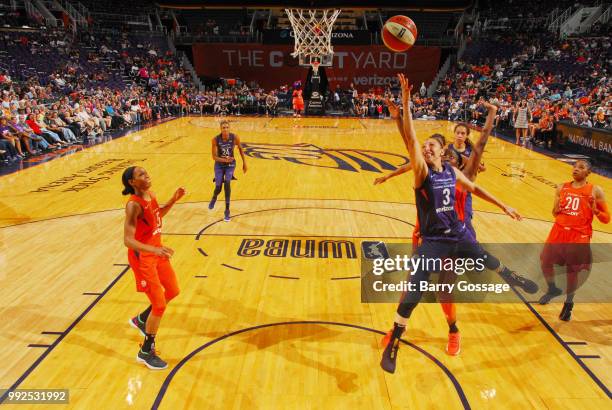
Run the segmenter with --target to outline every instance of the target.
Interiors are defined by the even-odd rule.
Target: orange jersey
[[[593,185],[589,183],[580,188],[573,188],[571,182],[567,182],[562,186],[559,196],[559,210],[554,223],[564,229],[570,229],[590,237],[592,234],[592,226],[593,214],[592,205],[594,200],[593,195]]]
[[[294,90],[293,95],[293,103],[299,102],[303,101],[302,92],[302,90]]]
[[[457,214],[459,220],[463,222],[465,221],[465,208],[468,192],[464,190],[457,185],[455,193],[455,210]]]
[[[136,228],[135,239],[140,242],[157,247],[161,246],[161,239],[162,221],[158,204],[155,197],[151,194],[151,201],[147,201],[140,197],[135,195],[131,195],[129,201],[137,202],[141,207],[143,211],[142,215],[138,218]]]

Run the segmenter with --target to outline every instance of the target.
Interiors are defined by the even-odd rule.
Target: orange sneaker
[[[387,332],[387,333],[381,340],[381,347],[385,348],[389,343],[393,332],[393,330],[391,330]]]
[[[448,342],[446,348],[446,353],[452,356],[455,356],[459,354],[461,349],[460,344],[460,335],[459,331],[454,333],[449,333],[448,338]]]

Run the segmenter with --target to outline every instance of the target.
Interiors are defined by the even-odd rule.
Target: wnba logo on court
[[[252,238],[244,238],[237,252],[238,256],[247,257],[255,257],[263,254],[264,256],[278,258],[284,258],[288,257],[297,258],[327,258],[331,257],[337,259],[343,258],[356,259],[356,249],[353,241],[343,240],[324,240],[320,241],[310,240],[303,240],[273,239],[266,241],[262,239]]]
[[[355,149],[324,149],[312,144],[304,143],[288,145],[281,144],[242,143],[245,155],[254,158],[268,160],[283,160],[296,164],[356,172],[364,171],[380,173],[386,171],[392,171],[408,163],[408,158],[402,155],[382,151]]]

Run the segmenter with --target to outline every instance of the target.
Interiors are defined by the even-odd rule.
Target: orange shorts
[[[293,102],[293,109],[296,110],[300,110],[300,111],[304,110],[304,101],[299,99],[294,99]]]
[[[590,247],[590,236],[569,228],[565,228],[558,225],[554,225],[547,239],[540,257],[541,263],[543,268],[549,267],[550,269],[554,265],[563,265],[567,266],[569,270],[576,272],[583,270],[590,270],[592,262],[592,255]]]
[[[179,289],[176,275],[168,259],[164,258],[148,253],[140,253],[130,250],[128,253],[128,261],[135,275],[137,292],[145,292],[151,303],[153,314],[160,317],[163,313],[168,302],[179,294]]]

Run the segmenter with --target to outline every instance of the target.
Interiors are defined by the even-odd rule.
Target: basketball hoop
[[[316,73],[320,64],[331,65],[331,60],[333,56],[333,48],[331,45],[331,35],[334,23],[341,11],[340,9],[285,9],[293,29],[295,42],[292,56],[307,59],[311,59],[309,63]],[[315,58],[319,60],[316,65],[312,62]]]
[[[314,59],[312,60],[311,61],[311,66],[315,75],[318,74],[318,70],[320,65],[320,61],[318,59]]]

